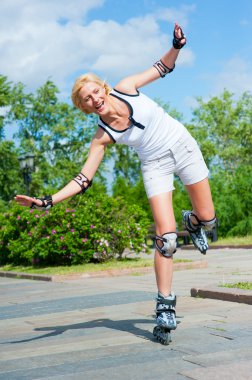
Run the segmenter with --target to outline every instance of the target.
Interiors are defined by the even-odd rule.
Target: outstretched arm
[[[135,94],[137,89],[146,85],[156,80],[165,75],[165,73],[171,72],[175,66],[175,63],[181,48],[186,44],[186,39],[184,35],[181,27],[176,23],[174,28],[174,32],[173,47],[157,62],[150,68],[144,71],[134,75],[125,78],[120,81],[115,87],[118,91],[124,92],[130,94]]]
[[[81,171],[81,173],[72,180],[63,188],[59,191],[50,197],[46,197],[47,199],[44,200],[44,205],[42,200],[38,198],[33,198],[28,196],[22,195],[17,195],[15,198],[18,204],[25,206],[32,207],[32,205],[40,207],[43,206],[43,209],[46,209],[47,204],[48,204],[48,208],[60,202],[77,194],[86,190],[91,184],[93,178],[103,158],[105,151],[107,145],[112,142],[107,134],[99,127],[91,143],[88,157]],[[51,206],[50,205],[51,200],[52,202]],[[49,200],[49,205],[48,202],[48,198]]]

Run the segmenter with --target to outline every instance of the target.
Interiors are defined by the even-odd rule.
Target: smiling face
[[[95,113],[99,115],[109,112],[109,95],[112,90],[108,83],[103,80],[93,73],[87,73],[83,74],[76,79],[72,89],[71,97],[74,105],[78,108],[83,112],[88,114],[91,113]]]
[[[89,113],[95,113],[99,115],[105,114],[108,110],[109,102],[108,104],[108,99],[105,88],[99,84],[95,82],[89,81],[91,82],[86,82],[82,87],[79,92],[79,95],[82,107],[84,112]]]

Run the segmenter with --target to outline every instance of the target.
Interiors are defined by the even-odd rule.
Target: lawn
[[[221,285],[220,286],[220,287],[231,288],[237,288],[245,290],[252,290],[252,282],[240,282],[236,283],[228,283]]]
[[[212,246],[217,245],[232,245],[236,246],[245,245],[252,245],[252,235],[246,235],[248,236],[238,237],[240,236],[235,237],[231,237],[219,238],[217,242],[211,243]]]
[[[64,275],[76,273],[85,273],[101,271],[120,269],[134,269],[153,266],[153,259],[131,258],[124,258],[120,260],[114,259],[104,263],[90,263],[77,265],[67,266],[52,266],[43,267],[23,266],[19,266],[7,265],[0,267],[0,271],[12,271],[22,273],[42,274],[51,275]],[[174,259],[174,263],[183,262],[192,262],[192,260],[183,259],[183,260]]]

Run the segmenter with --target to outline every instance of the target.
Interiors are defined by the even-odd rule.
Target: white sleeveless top
[[[145,95],[139,92],[135,95],[131,95],[125,94],[114,89],[111,91],[110,96],[114,96],[127,104],[130,114],[129,119],[132,124],[123,130],[119,131],[114,129],[107,124],[100,118],[98,124],[111,138],[115,143],[127,145],[135,149],[141,161],[147,161],[162,157],[166,155],[168,150],[176,143],[183,133],[186,128],[181,123],[170,116],[155,102]]]

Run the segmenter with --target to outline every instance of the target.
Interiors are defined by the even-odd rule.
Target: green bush
[[[0,265],[8,263],[30,265],[68,265],[89,262],[94,260],[105,261],[113,257],[121,257],[126,248],[138,253],[147,249],[144,241],[150,222],[145,212],[136,205],[126,205],[122,198],[113,198],[103,193],[98,195],[91,191],[83,196],[78,196],[69,201],[56,205],[49,211],[43,212],[19,206],[15,203],[11,204],[9,211],[2,214],[0,234]]]
[[[243,165],[239,167],[239,169],[232,173],[226,172],[220,169],[213,175],[212,186],[212,192],[217,216],[219,220],[219,224],[218,231],[220,236],[246,236],[252,234],[252,195],[251,191],[252,183],[252,167]]]

